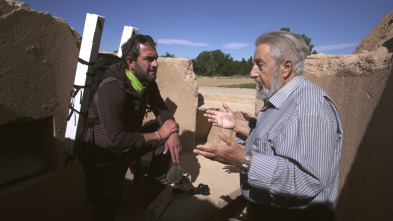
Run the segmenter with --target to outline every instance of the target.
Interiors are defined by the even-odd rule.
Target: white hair
[[[260,45],[265,43],[270,46],[270,56],[274,59],[276,63],[277,68],[281,63],[287,59],[291,59],[293,61],[294,65],[293,69],[296,75],[303,75],[304,62],[307,55],[309,55],[309,47],[305,42],[302,36],[286,31],[272,31],[263,34],[257,38],[255,44],[257,48]]]

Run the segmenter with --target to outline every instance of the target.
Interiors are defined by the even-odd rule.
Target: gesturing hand
[[[225,112],[216,111],[212,110],[207,110],[204,116],[208,118],[208,122],[212,122],[213,124],[213,126],[221,127],[227,129],[234,129],[235,127],[236,120],[234,112],[233,112],[224,102],[223,107],[225,110]]]
[[[200,155],[204,156],[207,158],[218,161],[227,165],[240,166],[246,154],[246,151],[235,142],[228,137],[221,133],[219,135],[220,139],[226,143],[226,145],[222,146],[197,145],[193,152]]]

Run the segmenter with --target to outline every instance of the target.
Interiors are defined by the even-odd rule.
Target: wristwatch
[[[247,152],[244,158],[243,162],[241,166],[239,166],[239,172],[246,175],[247,173],[248,175],[249,169],[250,166],[249,166],[252,154],[249,152]]]

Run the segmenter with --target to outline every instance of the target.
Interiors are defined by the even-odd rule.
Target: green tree
[[[203,51],[194,59],[192,59],[194,70],[195,73],[199,75],[211,76],[211,72],[208,69],[210,65],[211,55],[211,51]]]
[[[170,52],[166,52],[165,55],[161,55],[161,57],[168,57],[175,58],[175,55],[173,54],[168,53]]]
[[[247,60],[243,59],[240,61],[234,61],[230,54],[226,54],[219,50],[215,50],[213,51],[202,51],[196,58],[192,60],[194,68],[194,72],[198,75],[209,76],[220,76],[243,75],[248,75],[253,65],[253,58],[251,57]]]
[[[309,47],[310,53],[308,54],[317,54],[318,52],[314,50],[313,51],[314,46],[315,45],[311,44],[311,38],[307,37],[305,34],[303,34],[299,36],[302,36],[306,43]],[[286,31],[290,32],[290,28],[286,27],[284,27],[279,30]]]
[[[221,50],[216,50],[212,51],[202,51],[196,58],[192,60],[194,67],[194,72],[199,75],[212,76],[226,76],[233,75],[234,73],[234,69],[233,58],[228,54],[223,53]]]

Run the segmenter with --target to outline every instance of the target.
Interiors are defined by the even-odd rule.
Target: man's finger
[[[166,154],[167,153],[169,148],[167,143],[165,141],[165,146],[163,154]]]
[[[197,145],[196,148],[197,150],[201,152],[201,151],[206,152],[211,152],[209,151],[210,147],[211,146],[203,145]]]
[[[179,163],[179,158],[180,160],[179,153],[180,155],[179,150],[179,149],[177,146],[174,151],[175,151],[175,163]]]
[[[171,156],[172,162],[175,162],[175,156],[174,152],[169,146],[169,144],[165,143],[165,147],[164,154],[166,154],[169,148],[169,151]]]
[[[226,112],[231,112],[233,111],[229,108],[230,107],[226,105],[228,104],[223,103],[223,108],[224,108]]]
[[[204,117],[211,118],[212,118],[213,115],[212,115],[208,113],[204,113]]]
[[[205,157],[210,159],[214,159],[214,154],[206,151],[207,150],[198,149],[194,149],[193,152],[199,155],[201,155]]]
[[[179,156],[178,158],[177,146],[172,146],[172,148],[170,148],[171,155],[172,159],[172,162],[177,163],[175,162],[179,162],[178,161]]]
[[[208,119],[213,119],[217,118],[217,115],[213,114],[206,114],[205,112],[204,117],[210,118]]]
[[[227,136],[220,132],[219,134],[219,138],[227,144],[229,145],[232,144],[232,140]]]
[[[208,111],[207,109],[205,113],[212,114],[212,115],[216,115],[216,112],[218,111],[212,110],[209,109]]]
[[[173,162],[175,163],[176,161],[176,154],[175,150],[171,149],[170,150],[172,161]]]
[[[214,118],[210,118],[209,117],[208,122],[213,122],[213,123],[218,121]]]

